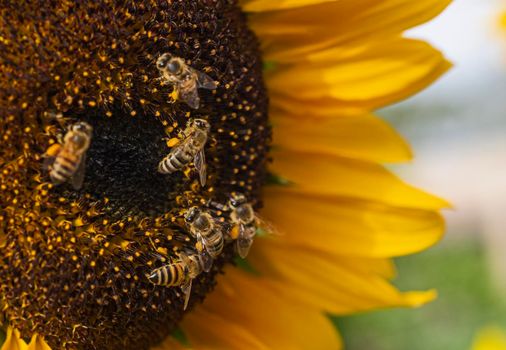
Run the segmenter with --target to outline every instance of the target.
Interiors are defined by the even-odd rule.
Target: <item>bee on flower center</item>
[[[92,128],[87,122],[79,122],[72,125],[69,131],[64,135],[63,144],[56,143],[46,151],[46,157],[45,166],[49,171],[49,177],[54,184],[60,184],[69,181],[75,189],[81,189],[84,178],[85,170],[86,153],[91,143]]]
[[[209,254],[213,259],[217,258],[222,251],[224,246],[223,228],[221,226],[209,213],[196,207],[192,207],[187,212],[185,216],[185,220],[190,229],[190,233],[197,239],[197,249],[201,255]],[[211,266],[203,266],[206,272],[210,270]]]
[[[186,309],[190,298],[192,284],[192,280],[205,270],[206,266],[209,266],[210,259],[206,256],[193,254],[187,255],[184,253],[180,253],[180,260],[171,264],[168,264],[153,270],[149,274],[148,279],[152,284],[167,287],[180,287],[184,295],[184,309]]]
[[[272,225],[258,215],[255,211],[252,204],[247,199],[245,195],[241,193],[233,192],[230,196],[227,205],[214,202],[209,202],[209,205],[215,207],[220,210],[230,212],[229,217],[232,226],[228,234],[229,238],[236,241],[236,250],[241,258],[246,258],[253,243],[254,238],[259,230],[268,234],[278,234]]]
[[[193,68],[187,65],[182,58],[175,57],[168,53],[164,53],[157,59],[156,66],[160,73],[162,82],[173,86],[179,98],[186,103],[193,109],[198,109],[200,105],[200,97],[198,93],[199,88],[210,90],[213,90],[217,88],[217,84],[208,75]]]
[[[232,232],[231,237],[236,240],[236,248],[237,252],[241,258],[246,258],[253,243],[257,228],[257,222],[255,213],[251,204],[247,202],[246,198],[243,194],[235,193],[232,194],[228,204],[231,210],[230,218],[234,226],[231,232]]]
[[[205,186],[207,178],[207,174],[204,148],[207,141],[210,128],[210,124],[204,119],[189,120],[185,129],[182,133],[183,139],[181,143],[177,144],[165,158],[158,164],[158,171],[163,174],[171,174],[177,171],[180,171],[192,161],[199,175],[199,179],[202,186]]]

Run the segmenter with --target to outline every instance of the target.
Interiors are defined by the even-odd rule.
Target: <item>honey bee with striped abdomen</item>
[[[192,280],[205,270],[205,266],[209,265],[209,262],[205,259],[211,259],[205,255],[195,254],[187,255],[181,252],[179,260],[171,264],[168,264],[153,270],[148,277],[148,280],[153,284],[168,287],[180,287],[184,295],[184,309],[186,309],[188,304],[191,292]]]
[[[189,228],[192,235],[197,238],[197,243],[196,247],[200,254],[204,255],[206,252],[211,258],[215,259],[222,252],[224,245],[224,239],[221,225],[207,212],[197,207],[192,207],[185,213],[185,220]],[[211,265],[207,266],[204,266],[206,272],[210,270]]]
[[[50,146],[46,152],[46,159],[45,166],[48,170],[51,181],[56,185],[69,181],[75,189],[80,189],[84,180],[86,153],[90,145],[93,128],[87,122],[77,122],[71,126],[65,135],[61,144],[59,143]]]
[[[157,59],[156,66],[161,74],[161,78],[163,82],[174,86],[174,88],[179,98],[186,103],[193,109],[198,109],[200,105],[200,98],[198,92],[198,88],[213,90],[217,88],[217,84],[206,74],[189,67],[182,58],[176,57],[168,53],[165,53]]]
[[[230,231],[230,237],[236,241],[236,248],[237,252],[241,258],[245,258],[248,254],[253,242],[255,236],[259,230],[270,234],[277,234],[277,231],[273,228],[271,224],[262,219],[254,210],[252,204],[248,202],[246,197],[240,193],[232,193],[229,200],[228,205],[230,212],[230,219],[233,225],[232,229]]]
[[[188,121],[186,128],[182,133],[183,139],[180,143],[176,145],[166,157],[159,162],[158,171],[163,174],[170,174],[181,170],[192,161],[199,175],[199,180],[202,186],[205,186],[207,178],[207,174],[204,147],[208,139],[208,135],[210,130],[210,125],[205,119],[193,119]]]

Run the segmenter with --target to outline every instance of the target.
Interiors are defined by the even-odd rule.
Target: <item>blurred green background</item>
[[[506,301],[503,294],[495,289],[490,274],[484,248],[479,240],[465,240],[460,242],[448,241],[429,251],[410,257],[398,259],[399,278],[396,284],[403,290],[413,290],[425,285],[437,288],[439,296],[437,300],[430,304],[416,310],[406,309],[385,310],[334,319],[342,333],[348,350],[459,350],[470,349],[476,331],[489,324],[501,325],[506,330]]]
[[[443,51],[456,66],[429,89],[409,100],[381,111],[379,113],[407,138],[415,151],[416,156],[412,164],[391,166],[394,171],[407,181],[449,200],[456,208],[445,212],[448,225],[447,234],[443,242],[431,250],[412,256],[397,259],[399,276],[394,283],[402,290],[438,289],[439,296],[436,301],[419,309],[404,309],[384,310],[333,319],[341,332],[348,350],[471,350],[476,332],[489,325],[499,326],[506,331],[506,33],[499,28],[500,13],[506,10],[506,0],[454,0],[453,4],[437,19],[410,32],[408,36],[427,40]]]

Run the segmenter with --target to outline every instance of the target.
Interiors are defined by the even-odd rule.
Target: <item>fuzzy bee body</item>
[[[149,277],[150,282],[156,285],[164,286],[168,287],[179,286],[184,284],[188,278],[189,268],[186,263],[181,261],[171,264],[165,265],[152,271]]]
[[[207,141],[210,128],[209,123],[203,119],[195,119],[189,121],[183,133],[183,139],[181,143],[175,146],[167,156],[158,163],[158,171],[163,174],[171,174],[175,172],[183,170],[187,165],[193,161],[194,165],[198,172],[201,185],[204,186],[206,182],[207,174],[205,159],[204,148]]]
[[[76,171],[81,161],[81,155],[77,154],[67,153],[63,149],[56,159],[50,172],[49,175],[51,179],[54,184],[60,184],[65,182],[69,180],[73,175]]]
[[[200,105],[200,97],[198,93],[199,88],[210,90],[213,90],[217,88],[217,84],[206,74],[188,66],[182,58],[176,57],[168,53],[163,53],[157,60],[156,65],[161,75],[162,81],[167,84],[173,85],[179,99],[180,99],[189,105],[192,109],[198,109]]]
[[[247,200],[245,196],[236,192],[231,197],[229,201],[229,205],[231,209],[230,218],[235,227],[231,230],[232,238],[236,240],[236,250],[241,258],[245,258],[248,254],[253,242],[257,229],[257,224],[260,219],[257,216],[251,204]]]
[[[198,152],[202,150],[207,141],[207,130],[196,130],[190,126],[182,134],[187,135],[184,140],[171,151],[159,164],[159,172],[163,174],[169,174],[180,171],[192,161],[193,161]]]
[[[185,297],[184,302],[184,308],[186,310],[191,292],[192,280],[197,277],[200,273],[204,272],[206,268],[210,263],[208,257],[196,254],[187,255],[183,253],[179,255],[181,259],[171,264],[165,265],[151,271],[148,278],[151,284],[168,287],[180,287]]]
[[[86,153],[90,145],[92,132],[92,127],[87,123],[83,122],[79,122],[72,125],[70,129],[65,135],[63,140],[63,144],[57,144],[50,147],[46,153],[48,157],[46,166],[49,171],[49,176],[52,182],[57,185],[66,182],[70,182],[75,189],[79,189],[82,185],[84,178],[85,163]]]
[[[189,152],[188,150],[181,148],[177,148],[162,160],[159,164],[159,169],[158,167],[159,172],[165,174],[170,174],[182,170],[187,164],[191,162],[194,157],[193,152]]]
[[[219,230],[215,229],[210,232],[207,236],[203,236],[204,245],[206,250],[211,257],[215,258],[219,256],[223,250],[224,244],[224,239],[223,235]]]
[[[207,253],[213,259],[217,258],[222,251],[224,246],[224,239],[222,230],[213,217],[208,213],[196,207],[191,207],[185,215],[185,219],[193,236],[197,238],[197,250],[202,254]],[[206,266],[207,272],[210,268],[210,266]]]

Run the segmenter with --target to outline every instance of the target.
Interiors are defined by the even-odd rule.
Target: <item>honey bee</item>
[[[236,250],[241,258],[246,258],[253,243],[254,237],[258,234],[266,234],[279,236],[279,232],[268,222],[261,218],[254,210],[252,204],[248,202],[246,197],[240,193],[232,193],[229,198],[228,205],[224,206],[214,202],[210,205],[219,206],[221,210],[230,210],[230,219],[233,225],[232,229],[228,232],[231,239],[236,241]]]
[[[206,74],[198,71],[188,66],[182,58],[176,57],[168,53],[164,53],[157,59],[156,66],[161,74],[161,78],[164,83],[172,85],[179,97],[193,109],[198,109],[200,105],[200,98],[198,92],[198,88],[213,90],[217,88],[217,84]]]
[[[69,181],[75,189],[80,189],[84,179],[85,169],[86,153],[90,145],[92,133],[92,126],[85,122],[77,122],[71,126],[69,131],[65,134],[62,144],[57,143],[49,147],[46,153],[45,167],[49,172],[49,176],[52,182],[57,185]]]
[[[200,254],[203,255],[207,254],[213,259],[219,256],[223,249],[224,245],[224,239],[221,225],[207,212],[202,210],[197,207],[192,207],[185,213],[185,220],[189,228],[192,235],[197,238],[197,243],[196,247]],[[204,271],[208,272],[212,266],[210,265],[204,267]]]
[[[244,195],[239,193],[233,193],[230,198],[228,204],[231,211],[230,218],[234,226],[232,229],[230,234],[232,239],[236,240],[236,248],[237,252],[241,258],[246,258],[252,245],[257,229],[257,224],[260,219],[256,215],[252,205],[249,203]]]
[[[170,174],[181,170],[189,163],[193,160],[194,165],[199,174],[200,185],[205,186],[207,178],[207,174],[204,148],[207,141],[210,129],[210,125],[205,119],[193,119],[188,121],[186,128],[182,133],[183,139],[180,143],[176,145],[166,157],[159,162],[158,171],[163,174]]]
[[[186,309],[189,301],[191,292],[192,280],[205,270],[204,267],[209,265],[210,257],[198,254],[192,254],[188,255],[184,253],[179,253],[180,260],[170,264],[164,265],[156,269],[152,270],[148,277],[148,279],[152,284],[167,287],[180,287],[185,297],[184,304],[184,310]]]

